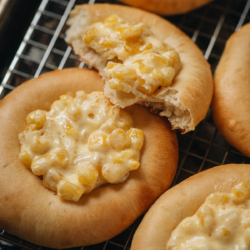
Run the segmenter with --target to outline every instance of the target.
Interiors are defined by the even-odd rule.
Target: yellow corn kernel
[[[98,170],[90,168],[86,168],[84,165],[80,171],[78,179],[82,184],[89,184],[97,181],[98,176],[99,174]]]
[[[152,51],[148,50],[146,50],[142,52],[142,55],[145,55],[152,54]]]
[[[150,43],[151,44],[147,44],[142,47],[141,46],[141,51],[147,51],[153,48],[152,44]]]
[[[120,119],[118,121],[118,126],[123,129],[126,130],[128,130],[133,124],[133,120],[129,113],[122,109],[120,109]]]
[[[31,169],[34,174],[39,176],[44,175],[51,166],[52,164],[52,160],[50,155],[46,155],[35,159],[36,160],[33,160],[31,165]]]
[[[153,78],[159,80],[163,80],[164,76],[160,70],[155,68],[154,67],[152,74]]]
[[[152,95],[155,91],[157,87],[158,86],[150,85],[150,89],[148,89],[141,85],[138,85],[136,88],[136,89],[146,95]]]
[[[127,132],[127,133],[130,138],[132,142],[133,147],[137,150],[139,151],[142,147],[144,140],[144,135],[142,130],[135,128],[130,128]]]
[[[120,33],[120,34],[123,39],[134,38],[132,39],[138,38],[141,34],[142,30],[141,27],[133,27],[133,28],[122,26],[120,26],[116,28],[116,31]]]
[[[138,76],[138,85],[144,85],[145,83],[145,81],[142,77]]]
[[[113,47],[115,44],[116,43],[111,40],[105,37],[101,38],[99,41],[99,45],[106,47]]]
[[[57,159],[58,157],[59,165],[62,166],[66,166],[69,162],[69,154],[67,150],[66,149],[62,149],[57,152],[56,153]]]
[[[113,131],[108,138],[109,143],[111,147],[117,150],[122,150],[130,146],[131,145],[131,141],[129,137],[127,135],[123,129],[118,128]]]
[[[84,188],[82,187],[77,186],[74,184],[70,182],[65,180],[62,180],[58,183],[57,190],[58,195],[61,199],[68,200],[78,201],[84,192]]]
[[[97,33],[97,30],[95,28],[91,28],[91,29],[86,30],[84,34],[84,42],[88,45],[90,44],[95,37]]]
[[[63,119],[63,128],[66,134],[66,135],[71,136],[73,136],[75,134],[75,130],[72,125],[70,121],[66,119]]]
[[[118,64],[113,62],[108,62],[106,69],[111,69],[116,65]]]
[[[162,86],[167,86],[171,85],[172,82],[175,75],[175,69],[170,67],[167,67],[163,69],[163,70],[165,74],[165,75],[162,81]]]
[[[46,119],[46,111],[41,110],[37,110],[32,112],[27,116],[27,124],[33,129],[37,129],[37,130],[42,128]]]
[[[123,176],[124,178],[124,172],[125,168],[120,164],[105,164],[102,168],[102,175],[107,182],[110,183],[115,183],[119,181]]]
[[[88,141],[88,145],[89,149],[94,150],[100,150],[107,149],[107,143],[106,141],[107,137],[104,133],[100,132],[96,132],[92,133],[89,137]]]
[[[139,62],[139,67],[138,67],[142,75],[143,74],[150,74],[151,73],[153,69],[148,67],[143,63]]]
[[[116,78],[120,80],[126,79],[127,80],[136,80],[137,78],[136,72],[135,69],[124,66],[117,69],[114,69],[113,72],[113,77]]]
[[[166,65],[169,66],[169,64],[167,58],[165,58],[156,54],[152,54],[151,53],[150,58],[155,61]]]
[[[129,170],[135,170],[139,168],[140,164],[138,161],[134,160],[129,160]]]
[[[115,27],[117,23],[118,25],[119,21],[119,17],[116,15],[112,15],[108,17],[103,21],[103,25],[104,24],[107,26],[111,27]]]
[[[109,85],[110,89],[117,90],[117,91],[121,91],[123,90],[123,86],[122,81],[112,79],[110,80],[109,81]]]
[[[136,152],[132,149],[128,149],[124,150],[120,152],[115,154],[112,158],[112,159],[115,164],[118,163],[123,163],[124,160],[128,160],[133,159],[135,158],[135,154]]]
[[[172,67],[174,67],[176,63],[176,62],[180,62],[179,54],[174,50],[171,50],[169,51],[165,53],[164,52],[164,57],[166,54],[166,57],[170,59],[171,60],[169,60]]]
[[[43,154],[47,152],[50,148],[51,146],[50,142],[47,137],[42,136],[38,137],[34,136],[31,143],[30,148],[31,151],[37,154]]]
[[[23,164],[27,167],[30,167],[31,165],[32,160],[31,159],[29,152],[26,150],[22,150],[20,154],[19,153],[19,158]]]
[[[47,188],[53,191],[57,191],[57,186],[60,180],[61,182],[62,178],[62,177],[55,169],[51,168],[52,169],[49,169],[43,177],[43,185]]]
[[[70,119],[73,119],[71,120],[75,121],[80,117],[81,113],[81,109],[78,107],[77,106],[75,102],[68,102],[67,104],[66,111]]]
[[[66,102],[74,100],[73,99],[73,97],[69,95],[61,95],[60,98],[60,100]]]
[[[131,54],[136,54],[140,52],[140,46],[144,43],[141,40],[137,39],[130,38],[126,40],[124,46],[125,51]]]
[[[223,236],[227,236],[231,233],[225,228],[221,228],[220,230],[220,234]]]

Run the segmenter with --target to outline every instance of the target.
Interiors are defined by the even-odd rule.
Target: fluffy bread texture
[[[146,211],[159,196],[170,186],[177,167],[178,157],[178,146],[175,132],[170,130],[170,126],[167,120],[151,113],[144,107],[138,105],[132,106],[126,109],[132,116],[134,120],[134,126],[143,130],[145,137],[145,143],[141,152],[141,164],[138,170],[132,172],[125,182],[115,185],[104,185],[85,195],[77,202],[63,201],[53,192],[44,187],[40,178],[36,176],[22,164],[18,157],[20,152],[20,144],[17,136],[25,128],[27,114],[36,109],[49,110],[51,103],[69,91],[74,93],[79,90],[83,90],[87,93],[94,91],[102,91],[104,83],[96,71],[85,69],[66,69],[48,73],[27,82],[18,87],[5,97],[0,104],[0,122],[1,126],[0,135],[0,150],[1,154],[0,161],[0,227],[8,232],[38,245],[55,248],[66,248],[99,243],[116,235],[125,229],[141,214]]]
[[[171,233],[184,218],[194,215],[200,206],[204,203],[206,198],[212,193],[217,192],[231,192],[232,187],[244,180],[250,183],[250,165],[229,164],[231,165],[224,165],[207,170],[191,177],[172,188],[163,194],[154,204],[145,215],[134,236],[132,243],[131,250],[166,250],[166,245],[171,235]]]
[[[164,19],[158,16],[139,9],[124,6],[104,4],[97,4],[93,5],[78,5],[71,13],[68,21],[69,27],[66,33],[66,40],[68,44],[72,46],[76,54],[79,55],[81,60],[98,69],[100,74],[104,76],[103,68],[107,66],[107,61],[102,59],[95,51],[87,46],[83,40],[82,36],[87,28],[94,22],[102,21],[110,15],[115,14],[132,23],[137,23],[144,22],[157,37],[174,48],[179,54],[181,59],[182,67],[171,86],[165,88],[148,97],[147,101],[143,100],[143,104],[150,107],[155,111],[160,111],[160,115],[168,117],[173,129],[179,129],[184,133],[195,129],[195,127],[205,116],[210,104],[212,98],[213,88],[212,76],[210,66],[205,59],[202,53],[196,45],[181,31],[176,27]],[[105,86],[105,94],[114,104],[114,92]]]
[[[215,124],[220,132],[229,143],[244,154],[250,157],[250,130],[249,126],[250,122],[250,110],[249,112],[250,104],[250,24],[247,24],[238,31],[233,34],[226,43],[226,46],[215,72],[214,81],[214,95],[212,103],[212,111]]]
[[[162,15],[169,15],[182,14],[192,10],[200,7],[214,0],[136,0],[138,1],[130,0],[119,0],[119,1],[132,6],[146,10],[152,12]]]

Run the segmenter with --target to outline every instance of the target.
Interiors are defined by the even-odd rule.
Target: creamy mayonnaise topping
[[[59,98],[61,99],[52,103],[50,111],[37,110],[30,113],[27,118],[27,125],[24,131],[19,134],[21,146],[21,152],[19,157],[23,164],[30,168],[35,175],[43,176],[43,183],[45,187],[56,192],[62,199],[78,201],[83,193],[88,193],[99,186],[106,183],[119,183],[125,180],[128,176],[130,170],[136,170],[139,166],[140,151],[143,144],[144,136],[141,130],[133,127],[133,122],[132,118],[126,111],[114,106],[104,95],[103,92],[94,92],[88,95],[83,91],[78,91],[75,98],[69,95],[64,95]]]
[[[248,184],[243,181],[232,189],[231,193],[214,193],[208,196],[205,202],[198,210],[194,216],[184,219],[172,233],[167,245],[167,250],[244,250],[250,250],[250,188]]]
[[[141,94],[146,96],[151,95],[159,88],[171,85],[176,74],[179,70],[181,66],[180,58],[178,53],[173,48],[157,38],[145,24],[141,23],[133,25],[125,21],[116,15],[112,15],[103,21],[92,24],[85,32],[83,37],[86,44],[100,54],[102,58],[110,61],[104,71],[109,88],[115,91],[121,91],[135,95]]]

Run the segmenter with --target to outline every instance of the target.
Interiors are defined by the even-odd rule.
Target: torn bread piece
[[[68,21],[69,27],[66,33],[66,40],[72,47],[81,60],[96,68],[106,81],[104,92],[111,102],[121,107],[129,106],[135,103],[139,103],[150,107],[152,111],[157,112],[162,116],[168,117],[173,129],[179,129],[184,133],[195,129],[195,127],[205,116],[210,104],[213,90],[212,77],[209,65],[196,45],[181,31],[167,21],[153,14],[134,8],[123,6],[103,4],[94,5],[79,5],[71,13]]]

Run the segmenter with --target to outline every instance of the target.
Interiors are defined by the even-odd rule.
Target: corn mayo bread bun
[[[232,35],[227,42],[226,46],[215,72],[214,81],[214,86],[215,84],[212,106],[213,119],[219,131],[229,143],[244,154],[250,157],[250,131],[249,127],[250,121],[250,114],[249,110],[250,104],[250,31],[250,24],[247,24]]]
[[[97,4],[93,5],[78,5],[71,13],[68,22],[70,27],[66,32],[66,42],[73,47],[74,52],[79,55],[81,60],[96,68],[106,81],[104,92],[111,102],[121,107],[125,107],[135,103],[139,103],[150,107],[152,111],[157,112],[162,116],[168,117],[173,129],[179,129],[184,133],[194,129],[197,124],[204,118],[211,102],[213,87],[210,67],[199,48],[182,32],[169,22],[156,15],[134,8],[123,6],[104,4]]]
[[[213,0],[139,0],[135,1],[131,0],[119,0],[119,1],[132,6],[139,8],[162,15],[170,15],[186,13],[187,12],[200,7],[212,1]]]
[[[95,189],[90,194],[83,194],[79,201],[69,201],[61,199],[55,192],[51,191],[43,186],[43,181],[22,163],[19,158],[21,147],[18,136],[25,128],[27,115],[34,110],[49,110],[52,103],[60,97],[70,91],[72,94],[84,90],[86,94],[102,90],[104,84],[97,72],[86,69],[65,69],[44,74],[19,86],[4,98],[0,104],[0,122],[1,126],[0,137],[0,150],[1,154],[0,161],[0,228],[23,239],[38,245],[55,248],[65,248],[95,244],[111,238],[124,230],[141,214],[170,186],[176,170],[178,158],[178,148],[175,132],[170,130],[169,124],[165,119],[151,113],[144,107],[137,105],[125,109],[133,117],[133,127],[143,130],[145,138],[144,144],[141,150],[140,167],[136,170],[132,171],[126,181],[114,185],[108,184]]]
[[[134,235],[132,243],[131,250],[181,250],[190,249],[194,250],[199,249],[232,250],[237,245],[241,249],[249,249],[250,244],[249,239],[249,221],[250,175],[250,165],[245,165],[231,164],[216,167],[202,172],[187,179],[164,193],[154,204],[146,214]]]

